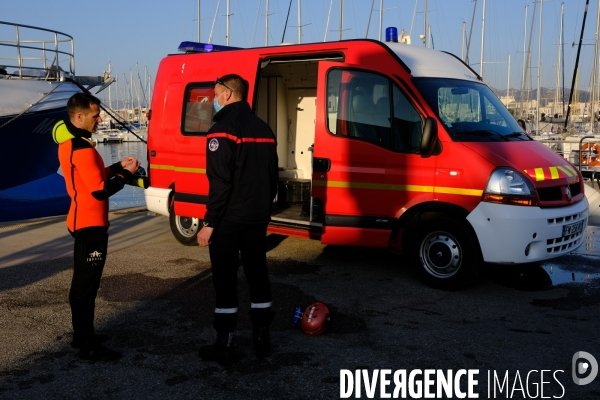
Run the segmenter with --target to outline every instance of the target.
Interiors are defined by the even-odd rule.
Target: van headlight
[[[529,182],[522,174],[511,168],[498,168],[492,172],[488,181],[483,197],[483,201],[494,203],[514,205],[529,206],[538,205],[536,196],[533,188]]]

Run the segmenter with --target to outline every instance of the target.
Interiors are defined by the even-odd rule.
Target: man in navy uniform
[[[250,317],[253,323],[253,342],[258,358],[268,357],[270,350],[270,340],[268,327],[273,318],[271,289],[266,262],[266,233],[273,201],[278,186],[278,161],[275,136],[269,126],[255,115],[247,102],[248,84],[240,75],[228,74],[216,80],[213,104],[217,112],[212,119],[216,122],[207,134],[206,171],[209,182],[209,196],[202,228],[198,235],[199,246],[209,246],[216,300],[213,326],[217,332],[217,341],[212,345],[200,348],[200,357],[207,361],[216,361],[224,365],[230,364],[235,359],[232,342],[238,314],[237,275],[240,254],[251,297]]]

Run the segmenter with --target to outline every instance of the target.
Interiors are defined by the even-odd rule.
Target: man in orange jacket
[[[108,242],[108,198],[123,188],[139,167],[139,162],[133,157],[129,156],[107,168],[90,137],[96,131],[98,123],[102,122],[99,109],[100,100],[90,94],[76,93],[69,100],[67,104],[69,120],[60,121],[53,127],[53,138],[58,144],[58,154],[60,163],[71,200],[71,204],[67,217],[68,230],[75,239],[74,252],[74,271],[69,296],[69,301],[72,315],[73,335],[72,347],[80,349],[79,357],[83,359],[103,361],[111,361],[120,358],[121,354],[101,345],[109,336],[96,334],[93,323],[96,297],[105,262]]]

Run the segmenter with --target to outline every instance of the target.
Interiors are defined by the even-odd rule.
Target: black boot
[[[253,329],[253,343],[256,354],[258,359],[263,359],[269,357],[271,349],[270,336],[268,327],[261,327],[255,326]]]
[[[232,364],[234,360],[234,348],[232,343],[233,333],[217,333],[217,340],[211,345],[202,346],[199,350],[199,356],[205,361],[210,361],[219,363],[220,365],[227,366]]]

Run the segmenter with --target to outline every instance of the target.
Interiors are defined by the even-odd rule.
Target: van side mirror
[[[436,119],[432,117],[428,117],[425,122],[423,130],[423,134],[422,139],[420,145],[420,154],[422,158],[428,158],[434,153],[438,139],[438,128]]]

